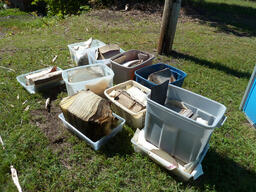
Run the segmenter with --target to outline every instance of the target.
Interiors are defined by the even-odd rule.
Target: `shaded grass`
[[[0,9],[0,15],[1,17],[6,16],[6,17],[9,16],[9,17],[12,16],[22,16],[29,15],[28,13],[20,11],[19,9]]]
[[[217,31],[228,33],[231,33],[238,36],[255,36],[256,32],[255,31],[256,25],[255,21],[256,17],[256,2],[247,1],[227,0],[229,1],[219,0],[186,0],[184,4],[185,4],[184,9],[186,14],[190,15],[194,18],[199,18],[202,23],[207,23],[212,26],[216,28]]]
[[[68,44],[85,40],[92,36],[105,42],[117,43],[124,49],[139,49],[155,53],[159,33],[160,17],[154,18],[150,17],[140,18],[119,12],[106,11],[102,10],[99,15],[96,10],[93,16],[86,14],[78,16],[72,16],[60,21],[48,18],[51,25],[29,27],[20,25],[19,32],[0,40],[0,61],[2,66],[14,69],[16,73],[0,69],[0,109],[0,133],[6,145],[6,151],[0,150],[0,191],[16,191],[10,176],[9,167],[12,163],[18,171],[19,178],[24,191],[255,191],[256,167],[256,140],[255,130],[249,126],[242,112],[238,110],[242,97],[255,63],[256,38],[253,36],[239,37],[231,33],[220,32],[216,33],[216,27],[191,20],[186,20],[178,23],[174,47],[176,54],[169,56],[157,56],[155,62],[164,62],[185,71],[188,75],[184,83],[184,88],[208,97],[224,104],[227,108],[228,119],[224,126],[215,130],[210,141],[211,147],[203,162],[203,166],[205,173],[198,181],[183,183],[177,178],[163,169],[146,157],[133,151],[130,141],[135,130],[127,126],[124,127],[124,131],[120,133],[103,148],[97,152],[93,151],[86,143],[66,131],[56,139],[63,137],[68,147],[53,143],[37,125],[31,121],[31,110],[43,110],[45,97],[39,94],[29,95],[17,82],[15,78],[17,75],[48,66],[54,56],[59,55],[56,64],[64,70],[73,66],[67,48]],[[55,106],[67,93],[60,93],[54,102]],[[2,30],[8,30],[17,24],[1,25]],[[30,110],[26,113],[24,109],[30,104]],[[28,22],[24,18],[19,18],[20,22]],[[106,15],[109,19],[102,18],[102,13]],[[58,146],[56,150],[52,150],[54,145]],[[41,18],[33,18],[32,22]]]

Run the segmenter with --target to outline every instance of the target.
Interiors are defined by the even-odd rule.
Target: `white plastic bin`
[[[84,45],[86,45],[86,40],[85,42],[81,42],[68,45],[68,46],[72,61],[76,63],[75,64],[79,66],[91,64],[98,64],[102,63],[110,65],[110,57],[109,59],[97,60],[96,57],[96,53],[97,49],[101,47],[106,45],[105,43],[95,39],[93,39],[90,47],[88,48]],[[120,48],[120,53],[123,53],[124,51],[124,50]]]
[[[95,52],[98,48],[103,46],[106,45],[106,44],[100,41],[95,39],[96,40],[92,40],[92,42],[90,48],[85,47],[86,41],[85,42],[81,42],[68,45],[68,46],[70,53],[72,61],[76,63],[78,66],[91,64],[93,62],[92,58],[95,57]]]
[[[63,113],[62,113],[58,116],[60,120],[61,119],[65,127],[82,139],[86,141],[95,151],[99,150],[101,146],[108,142],[108,140],[115,136],[117,133],[121,131],[126,120],[117,115],[113,113],[114,116],[118,119],[119,119],[119,125],[115,128],[114,128],[110,134],[103,137],[99,140],[95,142],[94,142],[89,138],[78,130],[65,120]]]
[[[147,109],[145,127],[145,138],[154,145],[172,155],[183,162],[188,163],[196,160],[209,141],[211,135],[215,128],[221,126],[225,122],[226,118],[224,114],[226,110],[225,106],[219,103],[197,94],[179,87],[169,84],[165,106],[152,101],[149,95],[147,102]],[[209,121],[209,125],[202,124],[190,118],[185,117],[167,107],[168,100],[175,100],[182,101],[188,108],[192,110],[194,114],[197,114],[205,120]]]
[[[54,82],[51,82],[47,84],[45,84],[41,87],[36,87],[33,85],[27,85],[26,82],[26,76],[32,74],[40,72],[46,70],[50,68],[51,68],[53,67],[49,67],[41,69],[35,71],[20,75],[16,77],[17,81],[31,94],[35,94],[36,92],[46,89],[54,87],[64,83],[63,80],[58,81]],[[62,71],[62,69],[58,67],[57,66],[57,71]]]
[[[113,80],[114,74],[112,70],[107,66],[103,64],[94,64],[96,65],[91,65],[81,66],[69,69],[63,71],[62,75],[64,82],[65,82],[68,94],[70,96],[76,93],[81,90],[89,89],[95,93],[103,97],[105,89],[112,86],[113,84]]]
[[[145,119],[146,109],[144,109],[139,112],[135,113],[114,100],[114,98],[109,95],[113,90],[122,89],[126,89],[133,86],[137,87],[143,91],[147,94],[150,94],[151,90],[148,88],[132,80],[130,80],[123,83],[121,83],[113,87],[106,89],[104,93],[107,98],[111,101],[111,107],[114,112],[126,119],[128,125],[129,125],[134,128],[143,128],[144,126]]]

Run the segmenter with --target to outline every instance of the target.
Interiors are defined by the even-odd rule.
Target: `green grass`
[[[224,15],[235,15],[232,11],[219,9],[218,15],[206,15],[202,10],[209,10],[210,6],[225,2],[226,5],[234,4],[241,7],[241,14],[247,15],[243,7],[249,7],[248,16],[255,18],[251,13],[255,13],[256,3],[236,0],[237,1],[206,0],[201,11],[201,18],[189,14],[190,18],[181,18],[178,23],[174,46],[175,54],[168,56],[157,56],[155,62],[162,62],[170,64],[184,71],[188,74],[183,87],[224,104],[227,108],[227,120],[224,126],[215,130],[210,141],[210,149],[203,162],[204,175],[194,182],[183,183],[179,179],[156,164],[147,157],[134,152],[130,142],[135,130],[125,126],[123,131],[98,152],[93,151],[87,144],[65,130],[62,126],[60,120],[56,118],[58,126],[54,127],[59,134],[54,138],[50,138],[34,122],[39,121],[43,124],[47,124],[48,115],[44,110],[45,97],[39,94],[30,95],[16,82],[16,76],[31,71],[51,65],[51,61],[55,55],[59,55],[55,63],[61,68],[66,69],[73,66],[67,46],[68,44],[85,40],[92,36],[107,43],[117,43],[124,49],[140,49],[156,54],[161,19],[158,15],[150,16],[134,16],[119,12],[94,11],[78,16],[72,16],[65,19],[29,17],[19,16],[7,19],[0,18],[0,37],[0,65],[13,69],[16,72],[0,69],[0,134],[6,144],[6,150],[0,149],[0,191],[16,191],[10,175],[10,165],[14,165],[18,172],[19,180],[24,191],[256,191],[256,133],[254,128],[250,127],[243,113],[238,109],[246,87],[255,64],[256,37],[252,30],[256,30],[251,23],[239,23],[226,18],[225,22],[217,22]],[[52,104],[56,106],[67,93],[60,93]],[[30,112],[36,110],[43,113],[40,117],[33,116]],[[60,138],[64,138],[64,143],[53,143]],[[27,105],[31,105],[29,111],[24,111]],[[52,112],[54,118],[58,112]],[[235,29],[231,32],[225,29]],[[219,25],[212,25],[215,21]],[[1,12],[2,16],[8,14]],[[21,103],[28,100],[24,105]]]
[[[1,17],[6,16],[21,16],[28,15],[28,13],[20,11],[19,9],[0,9],[0,15]]]

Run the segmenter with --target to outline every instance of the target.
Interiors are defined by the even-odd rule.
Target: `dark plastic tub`
[[[117,55],[111,58],[111,67],[115,74],[114,77],[114,83],[117,84],[130,80],[134,80],[135,79],[135,75],[134,72],[139,69],[146,66],[152,65],[153,59],[155,58],[154,55],[151,54],[143,51],[135,50],[130,50],[125,52],[124,52]],[[114,61],[116,59],[124,55],[127,57],[126,61],[135,60],[133,59],[138,59],[138,56],[137,56],[140,52],[149,56],[144,62],[138,65],[130,67],[126,67]]]
[[[152,73],[168,68],[173,72],[174,76],[176,79],[177,80],[171,83],[172,84],[181,87],[187,74],[184,72],[176,68],[166,64],[160,63],[144,67],[135,71],[135,73],[136,81],[141,84],[151,89],[153,87],[157,85],[157,84],[148,80],[148,76]]]

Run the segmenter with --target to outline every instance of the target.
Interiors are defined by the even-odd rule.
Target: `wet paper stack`
[[[113,90],[109,95],[115,99],[113,100],[115,100],[128,109],[135,113],[139,112],[146,108],[146,93],[143,92],[143,91],[136,87],[133,86],[127,89],[126,90],[122,89]]]
[[[170,84],[171,83],[172,83],[176,81],[176,79],[174,75],[170,69],[166,68],[167,69],[160,70],[150,74],[148,77],[148,80],[156,84],[161,84],[168,80]]]
[[[133,57],[128,57],[127,55],[123,55],[113,60],[115,62],[125,67],[132,67],[138,65],[139,65],[148,59],[149,59],[149,55],[144,53],[139,53],[135,56],[137,57],[131,58]]]
[[[62,80],[62,71],[57,71],[57,67],[55,66],[48,69],[44,70],[40,72],[35,73],[25,76],[26,80],[26,85],[34,85],[35,87],[39,86],[43,86],[43,85],[56,82]]]
[[[91,91],[87,90],[83,90],[74,95],[65,98],[60,102],[60,106],[66,120],[84,134],[94,141],[95,141],[110,133],[111,133],[113,127],[116,127],[118,121],[112,114],[109,103],[104,99],[97,95]]]
[[[80,68],[76,70],[72,70],[74,71],[68,73],[68,82],[73,83],[75,83],[88,80],[92,80],[98,78],[104,77],[105,75],[104,68],[100,66],[94,65],[93,66],[89,66],[85,68]]]
[[[106,45],[101,47],[97,49],[96,54],[96,60],[108,59],[120,53],[120,47],[118,45],[114,44],[108,44],[110,45]]]
[[[197,113],[193,113],[193,111],[187,107],[184,103],[176,100],[169,100],[166,104],[167,107],[176,112],[185,117],[190,118],[202,124],[207,125],[208,125],[208,121],[201,118]]]

